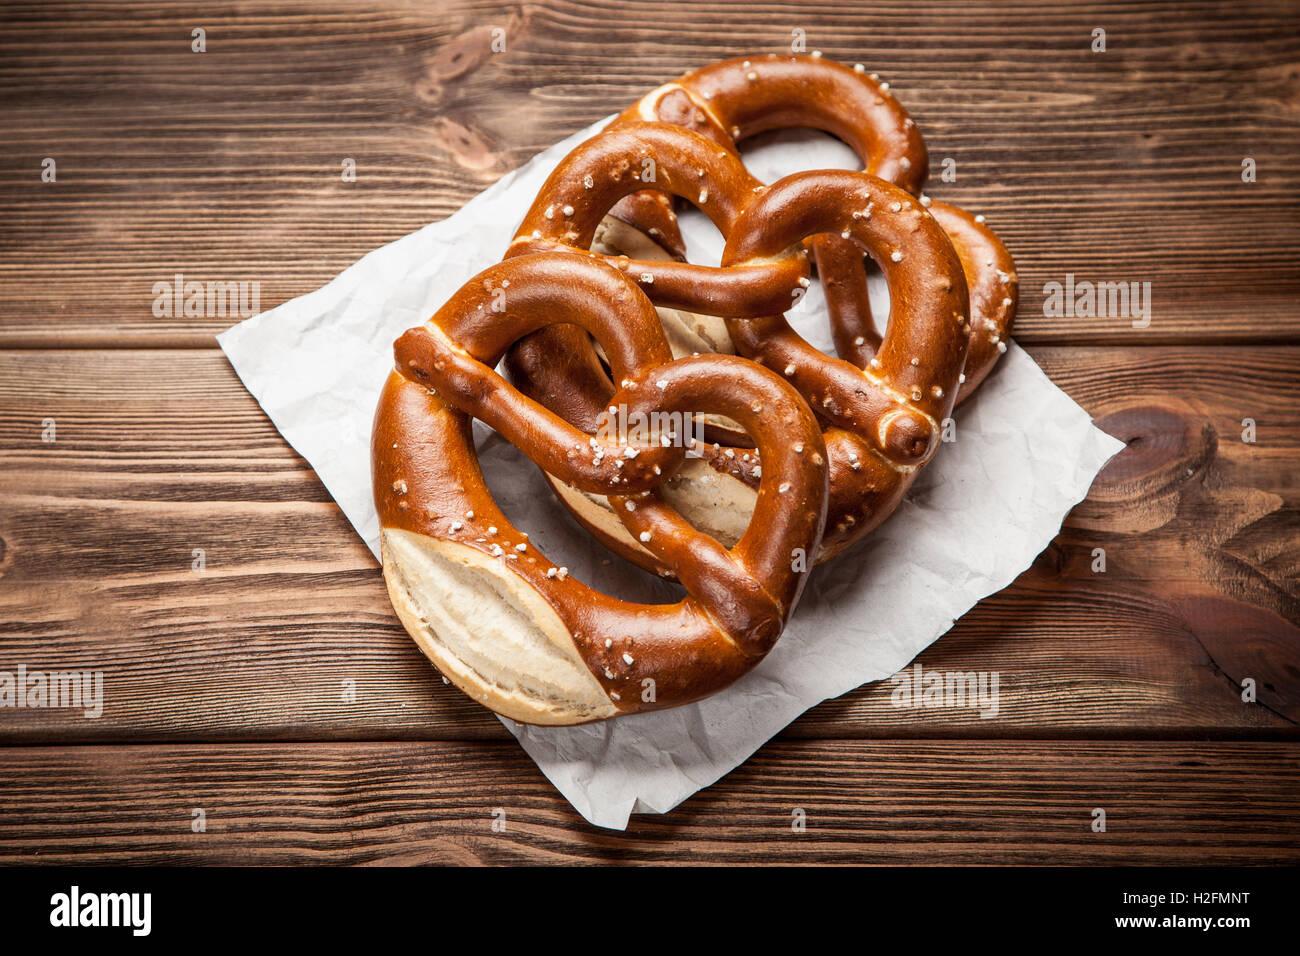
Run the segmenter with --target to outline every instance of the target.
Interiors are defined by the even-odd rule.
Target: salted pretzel
[[[864,170],[918,195],[927,173],[928,157],[924,142],[912,119],[889,91],[889,87],[859,64],[852,69],[814,55],[770,55],[725,60],[697,69],[648,93],[613,120],[608,129],[633,122],[663,122],[695,131],[733,153],[739,141],[760,133],[794,127],[812,127],[831,133],[849,145],[864,162]],[[675,257],[685,257],[685,247],[670,200],[660,192],[639,192],[612,209],[612,214],[647,233]]]
[[[543,252],[512,257],[471,278],[426,324],[406,332],[395,344],[395,363],[378,404],[372,442],[372,478],[381,529],[383,570],[393,605],[407,630],[447,678],[495,712],[529,724],[573,724],[681,704],[713,693],[752,668],[771,649],[800,594],[824,527],[828,489],[826,451],[816,419],[797,392],[773,372],[733,355],[673,358],[653,306],[629,277],[595,257]],[[765,461],[750,527],[730,548],[691,527],[661,495],[659,488],[680,466],[686,451],[661,429],[622,443],[591,436],[518,392],[493,370],[508,348],[523,336],[563,323],[579,328],[599,342],[619,385],[609,402],[630,417],[715,410],[744,426]],[[689,596],[674,605],[624,603],[591,589],[546,558],[499,509],[484,483],[470,430],[473,417],[490,425],[550,474],[581,491],[607,496],[614,515],[642,549],[678,578]]]
[[[911,194],[871,174],[847,172],[797,173],[765,188],[750,176],[736,154],[691,131],[658,123],[630,123],[594,136],[559,163],[525,216],[510,254],[557,250],[607,260],[633,278],[656,304],[724,315],[738,347],[794,383],[825,424],[831,471],[831,498],[822,557],[846,546],[889,513],[938,446],[941,422],[951,411],[968,346],[967,287],[957,253],[937,221]],[[769,304],[781,294],[796,298],[807,281],[803,239],[829,233],[879,260],[891,291],[893,318],[879,350],[865,370],[826,356],[799,338]],[[627,173],[652,157],[656,164],[656,188],[698,204],[728,239],[720,269],[675,262],[603,257],[586,250],[612,204],[644,184]],[[584,431],[594,430],[614,388],[583,332],[570,326],[552,328],[522,341],[511,352],[508,369],[523,390]],[[692,519],[726,540],[734,538],[762,472],[762,450],[718,446],[664,489]],[[608,520],[599,520],[600,501],[553,476],[552,485],[570,510],[603,542],[629,559],[662,572],[663,566]],[[733,273],[750,281],[737,286]]]
[[[672,194],[693,202],[690,192],[656,184],[618,199],[592,236],[568,235],[568,246],[597,248],[609,254],[630,250],[641,258],[620,266],[656,284],[646,290],[657,303],[675,352],[737,350],[778,370],[797,370],[796,382],[830,426],[837,423],[829,408],[852,407],[858,369],[879,370],[876,354],[883,341],[870,313],[861,245],[838,230],[808,237],[827,298],[836,349],[855,371],[804,344],[779,317],[735,322],[747,312],[736,307],[734,289],[719,306],[718,297],[681,295],[683,245],[673,209]],[[857,151],[866,169],[918,195],[928,167],[925,147],[915,124],[876,76],[819,58],[768,56],[724,61],[689,74],[646,95],[607,127],[608,137],[657,119],[697,133],[737,160],[736,141],[759,132],[790,126],[815,126],[841,138]],[[970,343],[964,371],[954,386],[936,385],[960,401],[971,394],[1006,347],[1004,338],[1014,315],[1016,292],[1013,261],[995,235],[976,216],[927,198],[902,197],[901,205],[927,207],[948,233],[970,289],[969,323],[962,322]],[[825,559],[864,536],[895,508],[920,462],[868,454],[860,445],[828,431],[833,471],[829,526],[820,559]],[[578,336],[553,332],[521,344],[511,354],[509,369],[522,388],[590,428],[608,385]],[[749,449],[719,449],[707,467],[697,464],[684,470],[670,487],[684,512],[728,541],[740,532],[754,486],[745,466],[759,463]],[[622,139],[606,140],[608,160],[622,176],[636,177],[639,164],[655,158],[628,151]],[[576,514],[592,517],[598,501],[557,485],[555,489]],[[547,184],[532,211],[571,208]],[[515,241],[527,248],[557,231],[550,220]],[[606,544],[636,560],[626,535],[607,536],[587,522]],[[726,445],[739,436],[722,423],[713,435]],[[756,191],[756,181],[733,171],[729,176],[744,183],[737,192]],[[823,375],[841,384],[838,395],[817,385]],[[861,408],[850,428],[860,427],[873,410]],[[714,270],[685,267],[715,284]],[[725,236],[728,225],[702,204]],[[599,168],[582,176],[601,181]],[[652,265],[649,257],[675,260]]]
[[[728,59],[697,69],[648,93],[606,127],[656,120],[694,130],[734,153],[740,141],[763,132],[792,127],[816,128],[838,137],[855,151],[867,171],[904,188],[929,208],[932,200],[920,194],[928,173],[928,153],[916,124],[890,91],[890,86],[858,64],[850,68],[815,54],[771,55]],[[1017,295],[1014,262],[996,235],[983,224],[983,219],[944,202],[931,208],[956,245],[970,289],[972,322],[970,351],[958,403],[968,397],[989,372],[1004,348],[1014,318]],[[833,336],[839,356],[864,367],[881,341],[871,317],[861,254],[852,243],[829,234],[810,241],[827,298]],[[610,214],[654,239],[673,257],[682,258],[686,252],[670,199],[661,192],[647,191],[630,196],[612,209]]]
[[[644,182],[637,171],[652,168],[656,187],[697,205],[725,236],[763,185],[748,173],[738,156],[689,131],[662,123],[630,123],[601,133],[576,147],[554,170],[521,223],[507,255],[536,251],[568,251],[601,258],[633,277],[658,306],[707,312],[716,316],[749,318],[786,310],[808,281],[809,263],[801,248],[793,247],[771,257],[720,268],[672,260],[640,260],[590,252],[596,232],[608,210],[622,198],[642,190]]]

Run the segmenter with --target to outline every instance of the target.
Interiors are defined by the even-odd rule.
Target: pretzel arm
[[[948,234],[959,256],[970,292],[970,348],[958,397],[958,405],[968,399],[990,373],[1001,354],[1006,352],[1018,302],[1018,282],[1014,260],[997,235],[978,217],[950,204],[934,201],[930,207],[932,213]]]
[[[840,358],[859,368],[864,368],[875,355],[882,341],[873,316],[864,269],[864,253],[855,242],[831,235],[813,237],[812,244],[817,271],[826,300],[833,342]]]

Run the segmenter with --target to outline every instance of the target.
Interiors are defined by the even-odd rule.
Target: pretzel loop
[[[786,610],[775,596],[786,590],[795,556],[785,544],[812,520],[812,510],[804,502],[816,502],[825,491],[824,446],[821,441],[807,441],[809,425],[818,430],[803,401],[791,404],[792,390],[777,377],[747,361],[727,356],[682,358],[655,371],[651,387],[629,383],[611,399],[611,406],[627,408],[629,413],[647,415],[655,411],[723,414],[740,424],[755,441],[768,466],[759,485],[754,511],[744,535],[729,549],[697,530],[655,492],[642,496],[611,495],[608,501],[626,528],[678,577],[690,594],[707,594],[714,613],[746,646],[764,646],[775,634],[746,635],[735,608],[736,595],[751,595],[770,604],[763,626],[782,619]],[[790,441],[793,427],[804,433],[796,440]],[[720,377],[729,383],[723,390],[718,387]]]
[[[618,117],[610,127],[652,119],[697,131],[734,153],[737,143],[760,132],[791,127],[817,128],[848,143],[862,161],[865,170],[919,197],[928,171],[928,153],[916,124],[882,81],[859,64],[852,69],[816,55],[764,56],[726,60],[700,68],[649,93]],[[1005,347],[1017,308],[1018,290],[1014,261],[1000,240],[978,217],[947,203],[933,202],[930,208],[954,243],[970,290],[970,347],[957,404],[967,399],[990,372]],[[861,368],[867,367],[882,339],[871,314],[861,256],[853,243],[831,233],[810,238],[829,313],[838,355]],[[663,194],[639,193],[616,205],[611,214],[654,237],[676,257],[686,256],[670,201]]]
[[[624,453],[627,447],[590,437],[506,383],[493,369],[512,343],[537,329],[561,322],[575,323],[590,332],[606,351],[619,378],[630,383],[644,378],[650,369],[672,358],[658,322],[641,295],[610,269],[594,269],[571,256],[528,256],[506,267],[492,267],[463,287],[440,309],[427,326],[406,331],[394,344],[398,368],[432,388],[458,410],[484,421],[527,454],[545,470],[582,489],[595,492],[648,489],[676,470],[683,458],[683,449],[639,443],[634,458]],[[574,300],[573,287],[587,288],[593,296],[580,307]]]
[[[725,236],[762,185],[748,173],[738,157],[695,133],[661,124],[633,123],[597,135],[577,147],[554,169],[522,223],[508,255],[546,250],[579,251],[602,258],[631,276],[657,305],[734,317],[755,317],[787,309],[811,270],[805,254],[797,247],[779,250],[768,256],[730,268],[715,268],[681,262],[640,260],[588,253],[600,221],[621,198],[646,188],[641,175],[654,175],[654,188],[699,206]]]
[[[793,127],[817,128],[842,139],[863,159],[865,171],[919,194],[928,168],[927,150],[917,127],[883,82],[860,66],[850,68],[814,55],[768,55],[724,60],[693,71],[649,93],[617,117],[609,128],[640,121],[656,121],[690,129],[735,153],[737,142],[762,132]],[[677,257],[684,257],[685,249],[670,205],[661,194],[638,194],[615,208],[613,214],[650,233]],[[840,240],[829,237],[817,242],[838,245]]]
[[[782,370],[824,418],[864,436],[874,449],[897,466],[916,467],[926,463],[937,448],[936,424],[950,413],[968,345],[968,294],[961,265],[946,234],[925,208],[901,189],[868,174],[837,171],[816,171],[789,175],[758,195],[737,222],[723,252],[723,265],[765,257],[807,237],[830,232],[852,241],[879,263],[889,285],[893,319],[879,351],[865,371],[815,350],[778,315],[755,321],[728,321],[728,329],[739,352]]]

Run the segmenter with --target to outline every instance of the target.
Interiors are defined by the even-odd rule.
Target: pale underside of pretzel
[[[877,77],[815,57],[768,56],[725,61],[703,68],[649,93],[612,123],[609,129],[654,119],[691,129],[734,154],[738,140],[768,130],[794,126],[817,127],[845,141],[860,155],[867,171],[896,183],[918,196],[926,175],[926,149],[914,123]],[[922,198],[953,241],[970,290],[969,354],[959,382],[958,403],[970,396],[1004,350],[1016,303],[1015,265],[997,237],[977,218],[953,206]],[[883,340],[869,310],[862,249],[852,240],[830,232],[810,239],[831,316],[831,332],[840,358],[867,370]],[[832,459],[830,526],[818,559],[823,560],[859,540],[893,511],[910,481],[885,474],[862,475],[867,460],[852,436],[826,432]],[[666,488],[684,514],[725,541],[736,539],[749,519],[754,480],[746,467],[759,464],[749,449],[734,448],[688,465]],[[669,192],[645,190],[620,199],[606,219],[597,249],[610,255],[625,253],[638,260],[685,257]],[[740,328],[746,341],[745,354],[764,360],[760,322],[720,322],[717,317],[662,307],[659,314],[676,352],[736,350],[727,328]],[[558,495],[593,533],[616,551],[648,567],[655,566],[607,514],[607,503],[551,480]],[[545,354],[545,343],[532,342],[532,363],[516,353],[511,366],[523,388],[541,396],[555,394],[559,383]],[[710,439],[733,445],[737,432],[723,420],[709,419]],[[599,391],[598,375],[588,373],[574,387]],[[568,412],[579,422],[588,410],[568,396]],[[576,342],[551,341],[552,348],[575,348]]]
[[[404,334],[395,345],[396,364],[380,399],[372,441],[373,487],[380,520],[384,573],[394,608],[421,649],[455,685],[496,712],[525,723],[568,724],[677,705],[714,693],[754,666],[771,648],[796,603],[823,529],[828,485],[825,451],[818,423],[798,393],[775,374],[738,357],[704,356],[673,360],[652,305],[628,278],[600,261],[566,254],[544,253],[511,258],[474,277],[428,323]],[[728,547],[690,527],[656,489],[681,463],[683,449],[650,439],[627,445],[592,438],[520,394],[492,370],[515,339],[556,323],[573,323],[600,342],[621,385],[614,397],[630,414],[714,410],[742,424],[766,454],[767,468],[757,490],[752,529]],[[625,529],[681,581],[689,596],[674,605],[626,603],[594,591],[548,560],[500,510],[484,483],[471,435],[471,418],[484,420],[542,467],[578,489],[607,496]]]

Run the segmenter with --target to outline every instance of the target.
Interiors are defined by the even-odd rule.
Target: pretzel
[[[740,141],[758,133],[790,127],[810,127],[830,133],[848,144],[863,162],[866,171],[902,187],[930,207],[931,200],[920,193],[927,175],[928,153],[915,123],[881,80],[858,63],[851,69],[815,54],[805,55],[770,55],[725,60],[694,71],[645,95],[606,128],[652,119],[692,129],[734,153]],[[1002,353],[1014,318],[1017,295],[1014,262],[996,235],[983,224],[983,218],[941,202],[932,209],[955,243],[972,294],[972,342],[959,403],[971,395]],[[831,235],[817,237],[810,243],[826,293],[834,341],[840,356],[865,368],[881,339],[873,324],[860,255],[851,243]],[[633,194],[612,209],[611,214],[659,242],[672,256],[684,258],[685,250],[670,199],[660,191]]]
[[[961,261],[970,297],[970,346],[957,398],[958,406],[971,397],[1007,348],[1007,338],[1015,315],[1018,298],[1018,286],[1014,261],[996,234],[985,225],[983,216],[974,215],[956,206],[922,197],[931,213],[945,230]],[[875,325],[865,286],[857,275],[861,270],[860,257],[842,247],[819,242],[815,247],[815,260],[826,294],[833,338],[838,355],[860,368],[868,366],[882,338]]]
[[[696,204],[726,236],[763,185],[749,174],[738,156],[685,129],[664,124],[637,122],[607,130],[579,145],[556,167],[525,216],[507,255],[539,251],[568,251],[598,257],[633,276],[657,305],[744,319],[784,311],[800,293],[810,274],[808,259],[800,247],[781,250],[774,255],[719,269],[677,261],[638,260],[589,252],[596,230],[609,210],[621,198],[643,190],[644,182],[637,170],[651,170],[657,188]]]
[[[694,131],[738,159],[735,141],[762,131],[795,125],[817,127],[841,138],[857,151],[866,169],[918,195],[926,174],[927,152],[916,126],[883,83],[860,66],[850,69],[812,55],[728,60],[697,70],[646,95],[608,125],[605,136],[658,119]],[[938,386],[962,401],[974,391],[1002,352],[1016,306],[1014,263],[996,236],[976,217],[923,196],[919,200],[947,230],[970,288],[969,356],[955,386]],[[819,561],[859,540],[894,510],[921,463],[892,457],[883,462],[848,434],[826,432],[832,459],[832,495],[828,529]],[[727,322],[709,326],[697,301],[662,294],[660,273],[678,266],[652,264],[643,259],[622,266],[633,274],[652,276],[656,287],[649,289],[679,354],[688,350],[737,351],[783,370],[792,366],[791,332],[782,320],[734,321],[744,310],[703,304],[704,311],[732,316]],[[608,385],[579,335],[551,333],[522,344],[511,353],[509,367],[516,382],[576,422],[591,427]],[[859,369],[868,369],[882,342],[871,315],[861,249],[854,240],[829,232],[809,239],[827,298],[833,338],[840,356]],[[753,484],[742,465],[759,461],[745,449],[718,450],[707,467],[690,467],[675,480],[678,502],[693,519],[728,540],[739,533]],[[665,257],[685,254],[668,188],[635,192],[616,202],[603,224],[611,254],[634,242],[639,230],[655,241]],[[826,375],[852,391],[857,376],[799,340],[798,385],[820,413],[846,404],[844,392],[829,395],[813,381]],[[605,543],[635,560],[625,535],[608,537],[591,527]],[[571,491],[554,483],[557,492],[575,511],[591,507]],[[608,139],[607,161],[626,164],[626,150]],[[717,421],[713,438],[734,444],[736,432]],[[533,211],[556,195],[549,182]],[[587,243],[586,235],[570,238],[571,247]],[[781,343],[763,341],[780,330]],[[725,236],[731,232],[713,217]],[[584,144],[596,156],[601,148]]]
[[[608,128],[640,121],[658,121],[693,130],[734,153],[738,142],[759,133],[791,127],[810,127],[826,131],[848,144],[864,162],[864,170],[918,195],[925,179],[929,155],[913,120],[879,79],[860,64],[851,69],[814,55],[738,57],[711,64],[651,91],[617,117]],[[647,233],[675,257],[684,257],[685,249],[671,204],[662,193],[648,192],[637,194],[615,207],[612,214]]]
[[[604,262],[563,252],[514,256],[471,279],[426,324],[406,332],[395,344],[395,363],[377,407],[372,443],[372,479],[381,528],[382,563],[391,600],[403,624],[427,656],[460,688],[501,715],[534,724],[573,724],[680,704],[711,694],[751,669],[773,646],[800,595],[824,526],[828,488],[826,453],[818,423],[798,393],[775,373],[732,355],[673,358],[652,305],[632,280]],[[729,548],[690,526],[657,489],[680,465],[685,452],[659,433],[621,444],[588,435],[516,391],[493,370],[507,349],[522,336],[565,322],[580,327],[602,345],[620,386],[610,402],[629,416],[716,411],[740,423],[753,437],[765,462],[750,528]],[[607,497],[617,518],[642,549],[681,580],[688,597],[671,606],[626,603],[592,590],[546,558],[498,508],[484,482],[472,441],[471,418],[484,420],[559,481]]]
[[[691,201],[706,196],[702,207],[728,239],[721,269],[596,256],[632,275],[655,303],[723,313],[736,347],[790,379],[827,424],[826,441],[830,456],[831,498],[823,557],[852,543],[891,512],[917,473],[938,448],[940,422],[951,412],[968,345],[968,294],[957,253],[936,220],[908,193],[868,173],[832,172],[795,174],[767,187],[756,185],[735,156],[688,129],[636,122],[605,132],[579,146],[557,166],[524,219],[511,254],[546,248],[580,252],[613,202],[640,186],[619,173],[651,155],[657,159],[657,187]],[[878,355],[865,370],[822,354],[792,332],[780,314],[757,315],[774,294],[768,289],[742,291],[714,277],[732,270],[776,285],[764,268],[805,262],[802,240],[829,232],[880,261],[891,290],[894,316]],[[522,389],[586,432],[593,430],[613,388],[584,334],[572,327],[548,329],[513,348],[507,368]],[[699,465],[671,486],[687,514],[725,539],[734,537],[760,470],[761,451],[717,447],[707,458],[718,478]],[[666,569],[607,522],[591,521],[593,500],[552,476],[553,489],[593,534],[625,557],[662,573]],[[680,281],[661,281],[661,276],[689,273],[709,278],[693,290]],[[729,478],[731,485],[721,497],[703,494],[700,485]]]

